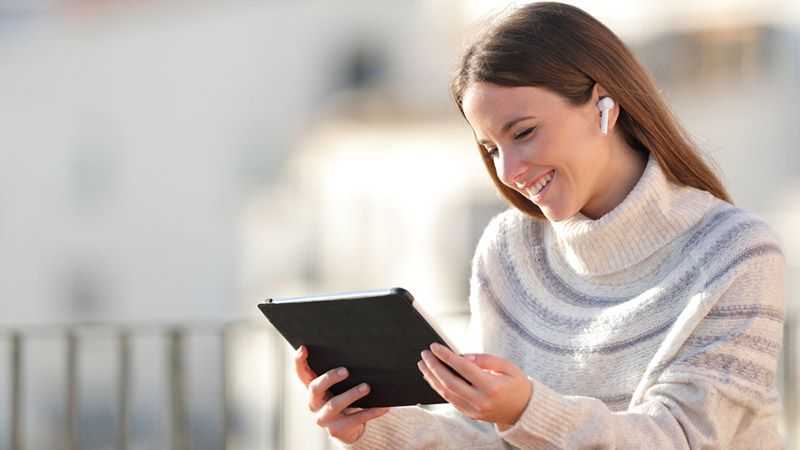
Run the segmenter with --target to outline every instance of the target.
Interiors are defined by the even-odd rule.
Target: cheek
[[[551,168],[559,172],[561,176],[570,178],[572,151],[571,145],[563,139],[556,136],[547,136],[547,137],[536,141],[534,149],[537,163],[541,168]]]

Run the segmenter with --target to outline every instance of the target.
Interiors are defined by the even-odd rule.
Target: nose
[[[498,152],[498,157],[495,161],[495,166],[498,177],[503,183],[512,188],[518,188],[517,182],[522,182],[522,176],[526,173],[528,166],[523,157],[516,152],[510,152],[500,149]]]

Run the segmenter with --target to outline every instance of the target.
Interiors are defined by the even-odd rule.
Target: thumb
[[[513,363],[506,359],[488,354],[466,354],[463,356],[483,369],[503,373],[512,373],[517,367]]]

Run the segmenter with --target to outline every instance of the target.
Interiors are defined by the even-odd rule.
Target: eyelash
[[[525,137],[529,135],[534,131],[536,127],[530,127],[520,132],[514,136],[514,140],[518,140]],[[487,148],[485,151],[486,155],[491,158],[495,157],[498,153],[498,149],[495,147],[491,148]]]
[[[536,127],[531,127],[529,128],[524,130],[514,136],[515,141],[516,140],[520,140],[519,139],[527,136],[532,132],[533,132]]]

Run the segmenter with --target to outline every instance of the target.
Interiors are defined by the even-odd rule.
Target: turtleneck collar
[[[555,238],[554,243],[568,264],[579,274],[600,276],[618,272],[642,261],[698,223],[714,204],[714,197],[709,193],[697,189],[677,186],[670,183],[652,154],[641,178],[624,200],[611,211],[597,220],[593,220],[580,213],[563,221],[550,223]]]

